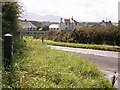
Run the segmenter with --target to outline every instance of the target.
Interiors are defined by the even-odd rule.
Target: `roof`
[[[32,27],[33,28],[38,28],[29,21],[23,21],[19,23],[21,27],[22,25],[22,28],[28,28]]]
[[[59,28],[59,24],[52,24],[48,27],[51,28]]]

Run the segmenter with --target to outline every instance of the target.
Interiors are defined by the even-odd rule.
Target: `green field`
[[[14,53],[13,61],[14,61],[13,65],[12,70],[8,76],[8,73],[4,71],[3,72],[3,88],[7,88],[11,87],[16,88],[112,88],[111,84],[98,69],[98,68],[95,64],[84,58],[79,57],[72,54],[61,51],[60,51],[53,49],[52,49],[44,44],[44,45],[41,44],[41,40],[39,39],[33,39],[29,37],[23,37],[24,41],[26,44],[23,49],[23,53]],[[7,82],[10,81],[9,83]],[[9,79],[8,77],[9,75]]]
[[[75,43],[61,42],[56,42],[48,40],[46,40],[45,43],[49,45],[63,46],[68,47],[80,48],[91,49],[99,50],[112,51],[120,52],[120,46],[104,45],[90,44],[83,44]]]

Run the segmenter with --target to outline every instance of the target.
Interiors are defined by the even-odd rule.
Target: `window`
[[[34,34],[37,34],[35,31]]]

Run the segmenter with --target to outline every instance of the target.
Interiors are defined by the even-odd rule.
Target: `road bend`
[[[49,46],[51,47],[58,50],[61,50],[73,53],[82,57],[83,57],[87,58],[93,62],[99,67],[100,71],[104,73],[105,77],[109,79],[111,82],[112,75],[113,77],[114,72],[117,72],[118,76],[118,78],[115,84],[115,87],[119,89],[120,90],[120,84],[119,86],[118,81],[120,81],[120,75],[118,71],[118,65],[120,65],[120,52],[105,51],[99,50],[88,49],[76,48],[67,47],[57,46]]]

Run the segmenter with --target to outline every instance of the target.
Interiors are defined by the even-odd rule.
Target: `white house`
[[[73,19],[73,17],[70,19],[64,19],[64,22],[62,18],[60,20],[59,26],[59,30],[73,30],[78,26],[78,22]]]
[[[36,31],[37,29],[38,28],[29,21],[25,20],[26,21],[21,21],[19,22],[20,28],[21,26],[24,30],[31,31]]]
[[[49,26],[49,30],[59,30],[59,24],[52,24]]]

